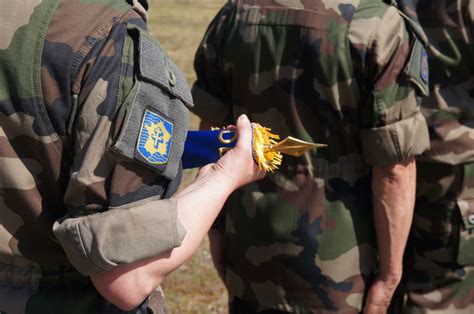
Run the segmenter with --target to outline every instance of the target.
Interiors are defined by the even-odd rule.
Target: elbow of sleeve
[[[134,203],[125,207],[115,208],[103,213],[99,213],[88,216],[75,218],[66,217],[56,222],[53,227],[53,232],[63,248],[70,262],[82,275],[91,275],[110,270],[120,264],[127,264],[155,256],[181,245],[186,232],[177,217],[177,208],[176,201],[172,199],[164,200],[153,199]]]
[[[396,163],[421,154],[429,148],[429,137],[427,125],[425,120],[421,113],[417,112],[415,115],[409,118],[392,124],[377,128],[365,129],[361,130],[361,138],[363,155],[368,164],[372,166],[381,166]]]

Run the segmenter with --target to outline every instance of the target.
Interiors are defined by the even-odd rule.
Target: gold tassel
[[[273,172],[278,169],[281,164],[282,160],[282,154],[277,151],[269,149],[270,148],[277,143],[280,138],[278,135],[270,133],[271,129],[264,127],[259,124],[253,125],[253,156],[260,169],[269,172]]]

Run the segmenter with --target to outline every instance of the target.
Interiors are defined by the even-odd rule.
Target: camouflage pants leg
[[[229,314],[282,314],[287,313],[289,312],[278,310],[267,310],[259,311],[257,306],[237,297],[231,297],[229,303]]]
[[[447,166],[423,163],[418,165],[418,176],[417,199],[415,209],[414,219],[406,252],[405,273],[402,285],[406,293],[406,304],[403,312],[410,313],[474,313],[474,165]]]

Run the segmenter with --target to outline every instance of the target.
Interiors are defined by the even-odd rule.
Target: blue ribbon
[[[188,131],[182,158],[183,169],[187,169],[201,167],[207,164],[216,162],[220,157],[222,152],[235,146],[237,142],[235,138],[235,131],[228,131],[216,130],[214,131]]]

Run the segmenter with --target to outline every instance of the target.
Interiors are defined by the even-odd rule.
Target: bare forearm
[[[252,157],[252,130],[250,122],[246,116],[241,116],[237,121],[237,127],[238,141],[236,146],[219,159],[217,163],[204,167],[199,173],[196,181],[174,197],[177,201],[178,219],[187,231],[186,235],[180,246],[157,256],[127,264],[120,265],[109,271],[91,277],[96,288],[106,299],[123,309],[128,310],[133,308],[140,304],[155,287],[160,284],[166,275],[186,261],[198,247],[231,192],[239,187],[264,177],[264,171],[259,170]]]
[[[177,195],[178,205],[178,218],[187,231],[186,235],[181,246],[173,250],[168,264],[162,264],[161,268],[167,273],[173,270],[187,260],[198,247],[207,233],[227,198],[234,189],[232,185],[225,181],[224,177],[217,177],[208,173],[205,178],[201,178]]]
[[[399,280],[402,272],[402,265],[403,255],[406,244],[409,231],[412,220],[415,197],[416,175],[416,166],[413,158],[404,162],[392,165],[374,168],[372,180],[374,215],[380,259],[381,272],[380,277],[386,277],[395,280]]]
[[[177,268],[187,260],[197,248],[206,234],[226,199],[233,189],[231,185],[217,174],[211,171],[202,177],[175,196],[178,203],[178,218],[187,231],[181,246],[158,256],[128,264],[120,265],[108,272],[92,276],[92,280],[100,293],[111,302],[125,309],[132,309],[142,302],[154,288],[160,284],[167,274]]]

